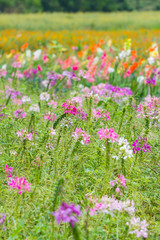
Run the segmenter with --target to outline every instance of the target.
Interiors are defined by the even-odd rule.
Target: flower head
[[[74,204],[72,204],[62,203],[58,210],[57,211],[52,213],[52,214],[55,218],[58,225],[61,222],[66,222],[70,223],[72,228],[73,228],[78,221],[77,217],[79,217],[81,213],[80,209],[80,205],[74,206]]]
[[[17,178],[19,177],[14,177],[16,178],[11,178],[9,183],[8,181],[8,184],[11,188],[16,189],[17,189],[19,194],[21,194],[27,191],[29,192],[30,191],[30,187],[31,183],[28,183],[26,179],[23,177]]]

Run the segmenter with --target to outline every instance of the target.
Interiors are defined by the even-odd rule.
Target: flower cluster
[[[44,120],[54,121],[56,118],[56,114],[48,112],[49,113],[44,114]]]
[[[142,103],[137,107],[137,116],[141,118],[149,117],[151,119],[160,119],[160,98],[156,97],[152,97],[148,96],[149,97],[146,97]]]
[[[9,178],[11,177],[11,172],[12,174],[13,167],[9,167],[7,164],[5,167],[5,172],[7,173]]]
[[[92,206],[91,209],[89,206],[89,212],[90,216],[96,215],[99,213],[103,213],[112,215],[117,212],[123,212],[121,211],[127,212],[130,216],[131,214],[132,216],[135,211],[134,202],[129,200],[124,201],[118,200],[117,199],[113,197],[109,197],[106,195],[107,196],[103,196],[99,201],[97,198],[92,199],[91,196],[87,197],[87,198]]]
[[[26,179],[23,177],[17,178],[19,177],[14,177],[16,178],[10,178],[10,182],[8,182],[8,185],[13,189],[17,189],[19,194],[21,194],[27,191],[29,192],[31,187],[30,188],[31,183],[28,183]]]
[[[93,109],[92,112],[93,118],[99,119],[102,118],[105,120],[110,120],[110,116],[109,112],[105,111],[107,110],[97,109]]]
[[[72,133],[72,137],[73,135],[74,139],[79,140],[81,140],[81,143],[84,144],[88,145],[90,141],[90,136],[84,131],[80,128],[76,128],[76,130]]]
[[[147,138],[141,138],[139,137],[135,142],[134,141],[132,145],[133,147],[133,153],[136,154],[134,153],[138,152],[142,150],[144,152],[151,152],[151,147],[147,142]]]
[[[106,139],[104,140],[108,139],[112,142],[117,141],[118,135],[118,134],[114,132],[114,129],[111,129],[103,128],[101,129],[100,129],[98,133],[99,135],[99,139]]]
[[[80,205],[74,206],[76,205],[72,204],[62,203],[58,210],[57,211],[52,213],[53,216],[55,217],[57,224],[60,224],[60,222],[64,222],[65,224],[65,222],[70,223],[71,227],[73,228],[78,221],[78,218],[76,217],[79,217],[81,213],[80,209]]]
[[[113,187],[114,187],[116,193],[119,193],[121,197],[123,195],[121,191],[121,188],[125,188],[126,179],[125,179],[123,175],[118,176],[115,180],[113,180],[108,183]]]
[[[65,111],[63,112],[68,113],[74,116],[80,117],[84,120],[88,119],[87,118],[87,114],[83,111],[83,109],[79,107],[75,107],[73,104],[68,101],[66,101],[66,102],[62,104],[62,108],[63,107]]]
[[[14,116],[17,118],[24,118],[28,115],[27,114],[23,109],[18,109],[14,112]]]
[[[135,234],[137,238],[144,237],[142,238],[147,238],[148,236],[148,228],[147,230],[148,223],[147,225],[146,220],[141,221],[139,217],[137,218],[133,217],[129,220],[131,221],[126,223],[129,227],[130,228],[130,232],[128,233],[133,234]]]
[[[23,137],[24,140],[27,139],[31,141],[33,138],[33,134],[32,133],[28,133],[28,131],[26,130],[21,129],[21,131],[17,131],[17,136],[19,137]]]
[[[132,158],[133,157],[133,153],[132,149],[131,149],[129,144],[127,140],[128,139],[122,138],[124,137],[119,137],[118,142],[119,147],[120,145],[118,156],[114,155],[113,158],[117,160],[120,158],[123,158],[124,160],[128,158]]]

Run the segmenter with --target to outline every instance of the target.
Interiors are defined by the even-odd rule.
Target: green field
[[[0,14],[0,30],[9,29],[37,30],[56,30],[89,29],[102,30],[121,29],[125,30],[132,29],[130,30],[143,29],[141,28],[148,29],[160,29],[160,12],[156,11],[147,11],[145,12],[125,12],[103,13],[75,13],[77,14],[69,13],[50,13],[28,14]]]

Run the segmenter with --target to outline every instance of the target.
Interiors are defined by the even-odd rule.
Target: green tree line
[[[57,11],[66,12],[73,12],[84,11],[82,12],[97,11],[109,12],[116,11],[123,11],[144,10],[160,10],[160,0],[106,0],[0,0],[0,12],[6,12],[10,13],[15,12],[23,13],[32,12],[55,12],[53,11],[59,12]]]

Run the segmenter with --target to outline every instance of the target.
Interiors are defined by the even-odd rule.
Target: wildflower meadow
[[[19,43],[17,50],[9,46],[5,51],[5,43],[0,43],[3,49],[0,60],[0,182],[1,193],[0,200],[0,239],[17,240],[67,240],[71,239],[80,240],[122,240],[149,239],[156,240],[160,239],[160,199],[159,195],[160,183],[160,58],[157,42],[148,41],[146,45],[133,43],[132,39],[126,37],[117,45],[109,39],[100,38],[93,43],[88,42],[81,44],[72,42],[67,47],[57,40],[52,40],[45,45],[33,46],[32,42]]]

